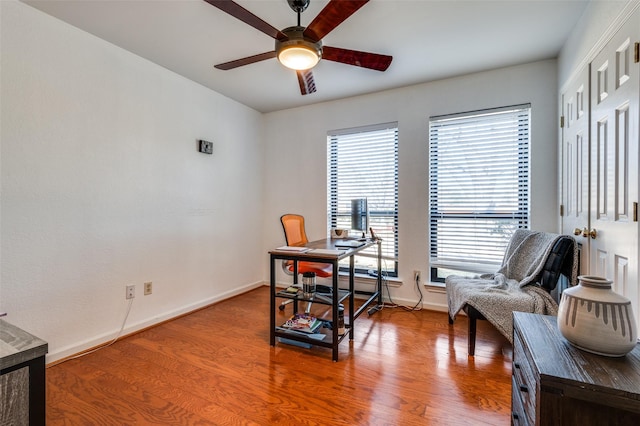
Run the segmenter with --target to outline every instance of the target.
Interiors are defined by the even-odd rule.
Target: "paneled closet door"
[[[635,45],[640,39],[640,8],[633,15],[612,38],[591,63],[591,164],[590,237],[590,262],[589,269],[591,274],[614,280],[614,290],[630,298],[638,320],[640,302],[638,287],[638,239],[637,204],[639,196],[638,189],[638,146],[640,141],[639,132],[640,63],[635,62]]]
[[[589,268],[589,247],[590,239],[583,236],[584,229],[588,230],[589,224],[589,175],[590,171],[589,166],[589,69],[587,65],[570,83],[562,96],[562,115],[564,121],[561,132],[561,144],[562,172],[561,203],[565,209],[562,216],[561,230],[563,234],[574,235],[580,245],[581,267],[580,273],[588,274]]]

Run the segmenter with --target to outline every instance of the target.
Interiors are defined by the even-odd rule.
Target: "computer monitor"
[[[362,238],[365,238],[367,231],[369,227],[369,215],[367,203],[367,198],[360,198],[356,199],[351,199],[351,229],[353,230],[362,232]]]

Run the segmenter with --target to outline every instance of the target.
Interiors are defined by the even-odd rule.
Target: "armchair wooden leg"
[[[454,319],[451,316],[449,312],[448,314],[448,321],[449,325],[452,325],[454,323]]]
[[[473,357],[475,352],[476,330],[476,318],[471,315],[469,315],[468,319],[469,323],[468,330],[468,355]]]

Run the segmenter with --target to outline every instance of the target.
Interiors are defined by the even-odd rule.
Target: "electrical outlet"
[[[126,286],[126,300],[135,298],[135,285],[129,285],[131,286]]]
[[[417,270],[414,270],[414,282],[419,282],[421,279],[421,271]]]
[[[144,296],[152,294],[152,282],[145,282],[144,285]]]

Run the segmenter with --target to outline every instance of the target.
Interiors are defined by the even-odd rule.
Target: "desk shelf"
[[[331,306],[333,302],[329,302],[320,298],[311,297],[309,298],[305,298],[301,290],[296,294],[281,290],[276,293],[276,297],[286,299],[290,299],[295,301],[304,302],[309,302]],[[338,303],[341,303],[351,295],[350,290],[338,289]],[[331,293],[317,293],[317,295],[323,296],[331,299]]]
[[[315,334],[321,334],[325,336],[323,339],[317,339],[311,337],[305,333],[287,330],[280,327],[276,327],[275,332],[276,337],[284,338],[310,344],[310,345],[321,346],[331,348],[333,347],[333,330],[322,326],[317,330]],[[345,325],[345,333],[341,335],[339,333],[337,343],[338,345],[349,333],[351,327]]]

